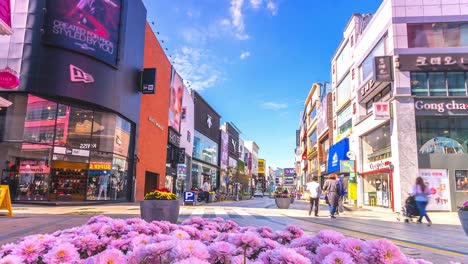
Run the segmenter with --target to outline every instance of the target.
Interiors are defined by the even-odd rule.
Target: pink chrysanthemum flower
[[[0,258],[0,264],[23,264],[24,262],[24,260],[18,256],[14,255],[9,255],[2,258]]]
[[[388,264],[399,263],[403,262],[404,258],[405,258],[398,247],[390,241],[382,239],[372,240],[368,241],[369,248],[368,253],[369,263],[377,263]]]
[[[108,249],[96,255],[95,260],[94,258],[96,264],[126,264],[127,262],[127,258],[120,250],[114,249]]]
[[[286,227],[286,231],[289,231],[291,234],[293,239],[298,238],[304,235],[304,232],[299,228],[295,226],[289,225]]]
[[[15,248],[18,245],[11,243],[7,244],[6,244],[0,247],[0,257],[10,254]]]
[[[167,253],[173,248],[176,243],[180,243],[170,240],[172,241],[164,241],[156,243],[153,243],[145,246],[145,248],[144,248],[147,255],[152,257],[155,258],[159,256],[165,255]]]
[[[244,247],[253,248],[257,248],[260,246],[261,242],[257,234],[249,231],[242,234],[240,234],[240,246]]]
[[[69,264],[76,263],[80,260],[80,256],[76,247],[73,245],[69,243],[60,243],[51,249],[48,253],[43,256],[43,259],[45,263],[56,264]]]
[[[183,225],[179,227],[182,230],[186,232],[190,235],[191,239],[200,239],[201,235],[200,232],[201,231],[196,228],[192,226],[188,225]]]
[[[21,242],[13,249],[12,254],[20,257],[26,262],[35,262],[40,255],[44,249],[44,247],[36,241],[31,239],[28,239]]]
[[[192,257],[190,258],[185,259],[175,262],[173,263],[175,264],[209,264],[211,263],[205,260],[194,257]]]
[[[186,232],[182,230],[176,230],[172,232],[171,235],[173,238],[181,240],[186,240],[190,239],[190,235]]]
[[[258,233],[264,238],[271,238],[269,239],[273,238],[273,231],[270,227],[264,226],[257,228],[257,233]]]
[[[336,251],[337,252],[333,252],[326,256],[324,260],[320,263],[325,264],[352,264],[357,263],[353,261],[353,259],[348,253]]]
[[[152,237],[147,236],[142,234],[134,237],[131,242],[131,247],[132,249],[137,247],[141,245],[146,245],[152,243]]]
[[[316,256],[309,250],[304,247],[293,248],[299,254],[305,257],[311,261],[313,264]]]
[[[282,245],[277,242],[273,240],[268,238],[264,238],[262,242],[263,242],[263,246],[267,249],[269,250],[277,248],[281,246]]]
[[[200,259],[204,259],[204,260],[209,258],[209,253],[207,248],[202,242],[194,240],[179,240],[173,247],[170,256],[175,260],[180,260],[191,257],[195,257]]]
[[[366,264],[367,262],[367,254],[366,254],[368,246],[365,242],[359,239],[351,238],[347,238],[343,240],[342,240],[340,244],[340,249],[341,247],[342,251],[347,253],[352,256],[355,262],[360,263]]]
[[[210,245],[208,249],[211,257],[210,259],[214,264],[214,262],[218,262],[227,263],[227,261],[231,259],[232,255],[235,254],[236,250],[235,246],[233,244],[226,242],[214,242],[214,243]]]
[[[99,249],[100,245],[99,237],[97,235],[93,234],[88,234],[78,237],[76,237],[72,240],[71,241],[78,249],[80,251],[87,254],[87,256],[91,256],[92,255]]]
[[[271,251],[269,255],[269,263],[276,264],[310,264],[311,262],[309,259],[296,252],[295,250],[288,248],[283,247]]]
[[[321,230],[316,236],[316,238],[320,240],[321,243],[319,244],[327,244],[329,243],[337,245],[340,244],[341,240],[345,239],[344,235],[338,232],[331,230]]]
[[[284,245],[290,243],[293,238],[292,234],[290,232],[286,231],[276,231],[275,233],[276,241],[279,243]]]
[[[316,247],[319,245],[318,241],[315,237],[306,235],[292,240],[289,246],[292,248],[294,248],[305,247],[306,249],[311,251],[314,252]]]
[[[321,244],[323,245],[319,245],[316,250],[316,260],[322,261],[327,256],[331,253],[339,250],[338,246],[337,246],[333,244]]]

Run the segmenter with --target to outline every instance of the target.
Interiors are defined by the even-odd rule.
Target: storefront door
[[[364,186],[363,184],[364,198],[364,205],[370,206],[390,208],[391,204],[390,181],[389,173],[376,173],[374,174],[368,174],[364,176],[363,180]]]
[[[51,187],[50,192],[49,199],[55,201],[84,201],[86,194],[86,187],[87,185],[86,180],[88,173],[88,163],[83,163],[60,161],[53,162],[52,177]]]

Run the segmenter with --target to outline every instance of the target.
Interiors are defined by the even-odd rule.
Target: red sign
[[[10,0],[0,0],[0,35],[10,35],[12,34],[11,21],[11,9]]]
[[[0,71],[0,88],[9,89],[13,89],[17,87],[18,87],[20,82],[16,72],[10,68],[8,67]]]

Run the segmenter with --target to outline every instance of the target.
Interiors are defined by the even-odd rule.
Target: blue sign
[[[184,202],[194,202],[195,200],[195,192],[184,192]]]
[[[340,166],[341,160],[350,160],[347,156],[347,152],[349,151],[349,138],[345,138],[334,145],[330,147],[328,157],[328,173],[332,173],[335,172],[340,171]]]

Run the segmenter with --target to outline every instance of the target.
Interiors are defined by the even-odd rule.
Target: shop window
[[[431,48],[454,47],[464,47],[468,46],[468,23],[464,22],[451,22],[447,23],[435,23],[413,24],[407,24],[408,38],[408,48]]]
[[[468,118],[462,117],[455,118],[451,117],[439,118],[435,117],[417,118],[416,121],[417,144],[420,154],[432,154],[436,153],[441,154],[464,154],[468,153]]]
[[[352,129],[352,119],[350,119],[348,120],[342,124],[339,128],[339,134],[341,134],[341,135],[346,133],[347,132]]]
[[[447,75],[448,90],[449,96],[465,96],[466,94],[465,77],[465,73],[463,72],[448,72]]]
[[[48,200],[51,171],[51,151],[52,147],[47,145],[24,143],[5,143],[0,143],[0,147],[3,151],[0,152],[0,158],[4,164],[0,178],[0,184],[5,184],[10,186],[11,195],[13,200],[28,201],[37,201]]]
[[[371,174],[364,176],[363,181],[363,191],[364,205],[370,206],[383,207],[388,208],[391,204],[391,199],[389,181],[389,177],[388,173],[379,173],[375,174]]]
[[[411,72],[410,78],[412,94],[418,96],[428,96],[428,86],[427,73],[419,73],[421,72],[414,73],[416,72]]]
[[[86,191],[86,200],[126,200],[127,196],[128,174],[128,163],[125,157],[120,156],[109,153],[107,155],[103,155],[103,153],[98,153],[92,152],[92,156],[90,161],[88,173],[88,185]]]
[[[362,137],[362,142],[363,164],[366,169],[366,164],[384,159],[390,158],[392,156],[391,151],[391,141],[390,126],[388,124],[374,130],[368,134]]]
[[[429,86],[430,96],[445,96],[447,95],[446,86],[446,82],[445,73],[435,72],[431,72],[429,73],[428,74],[428,78]]]
[[[194,142],[193,157],[204,161],[214,165],[218,165],[218,144],[213,141],[207,137],[203,135],[197,131],[195,131]]]

